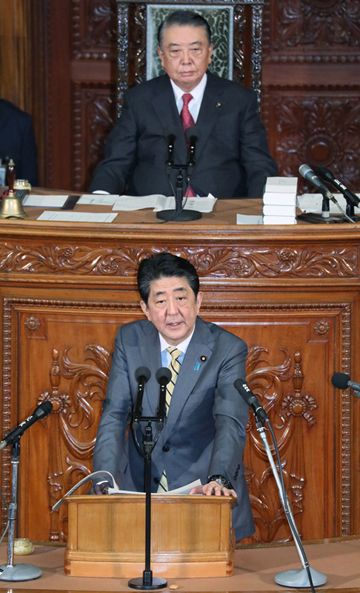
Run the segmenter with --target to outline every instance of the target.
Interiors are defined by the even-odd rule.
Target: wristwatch
[[[212,481],[214,481],[218,483],[220,485],[228,489],[233,489],[233,487],[232,485],[224,476],[220,475],[213,475],[208,477],[208,483]]]

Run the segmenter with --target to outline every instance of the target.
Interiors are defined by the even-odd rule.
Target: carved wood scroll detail
[[[303,0],[294,0],[290,2],[278,1],[272,3],[272,36],[271,41],[273,50],[288,50],[295,49],[301,54],[312,49],[321,54],[319,48],[323,48],[324,60],[336,61],[335,50],[356,54],[355,50],[359,47],[359,10],[353,0]],[[326,53],[329,48],[333,50],[334,56],[329,57]]]
[[[53,412],[50,418],[51,423],[50,432],[52,441],[49,450],[49,459],[48,482],[50,508],[68,489],[82,478],[90,473],[89,467],[91,463],[94,447],[99,414],[99,404],[104,399],[106,386],[110,365],[110,353],[99,345],[88,345],[85,349],[85,362],[73,362],[69,356],[69,347],[62,354],[55,348],[52,352],[52,360],[50,372],[50,390],[41,394],[40,400],[50,400],[53,405]],[[64,513],[64,509],[60,507],[59,511],[52,513],[49,540],[54,541],[64,541],[66,534],[66,525]],[[67,380],[68,390],[63,392],[60,388],[61,378]],[[81,430],[82,440],[77,438],[78,431]],[[84,440],[83,436],[88,434],[88,438]]]
[[[316,249],[303,246],[272,248],[267,247],[261,248],[237,247],[186,248],[173,246],[166,247],[171,251],[175,251],[194,262],[201,276],[221,278],[240,278],[311,277],[315,278],[346,277],[357,277],[359,273],[359,256],[357,247],[344,248],[319,245]],[[7,242],[0,246],[0,271],[6,272],[37,273],[63,273],[74,275],[135,277],[138,263],[144,257],[159,250],[155,249],[142,250],[137,247],[123,249],[101,246],[96,247],[68,245],[38,245],[30,248],[22,245]],[[165,245],[161,250],[166,249]]]

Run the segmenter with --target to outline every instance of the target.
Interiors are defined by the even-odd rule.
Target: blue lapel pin
[[[200,360],[195,363],[194,367],[194,371],[199,371],[202,365],[202,363],[206,362],[207,358],[205,355],[201,355],[200,358]]]

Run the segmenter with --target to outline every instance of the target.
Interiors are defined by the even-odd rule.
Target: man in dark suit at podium
[[[165,421],[161,431],[154,421],[154,439],[156,443],[152,451],[152,492],[161,492],[175,489],[200,479],[202,484],[192,492],[207,495],[238,496],[233,512],[233,525],[238,539],[251,535],[254,529],[243,465],[248,407],[234,387],[234,380],[244,376],[247,347],[243,340],[212,323],[206,322],[198,316],[202,300],[197,272],[190,262],[183,258],[164,252],[141,261],[138,272],[138,287],[141,298],[140,305],[147,319],[123,325],[117,334],[106,398],[96,440],[94,459],[94,471],[110,471],[121,489],[133,491],[144,491],[144,460],[135,442],[142,443],[147,421],[133,424],[136,440],[129,431],[137,398],[138,385],[136,375],[140,367],[149,369],[151,375],[145,385],[142,403],[142,416],[156,416],[159,402],[159,385],[155,376],[159,368],[170,367],[172,376],[167,388]],[[94,487],[96,494],[106,493],[109,483],[98,481]]]
[[[192,164],[186,169],[186,179],[192,195],[206,196],[210,193],[218,198],[259,197],[263,194],[266,177],[276,175],[276,166],[268,151],[265,131],[259,117],[255,93],[239,84],[219,77],[206,71],[212,58],[211,32],[208,23],[201,15],[188,10],[178,10],[168,16],[160,27],[158,35],[158,52],[165,74],[134,87],[127,92],[121,116],[110,134],[105,147],[105,159],[96,167],[89,191],[104,191],[108,193],[138,195],[160,194],[173,195],[178,169],[170,165]]]

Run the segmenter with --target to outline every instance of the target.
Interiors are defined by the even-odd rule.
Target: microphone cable
[[[51,510],[52,512],[57,511],[66,498],[74,492],[80,487],[96,476],[105,475],[110,477],[113,484],[113,488],[119,489],[114,477],[109,471],[105,470],[97,470],[87,475],[78,482],[73,486],[52,506]]]

